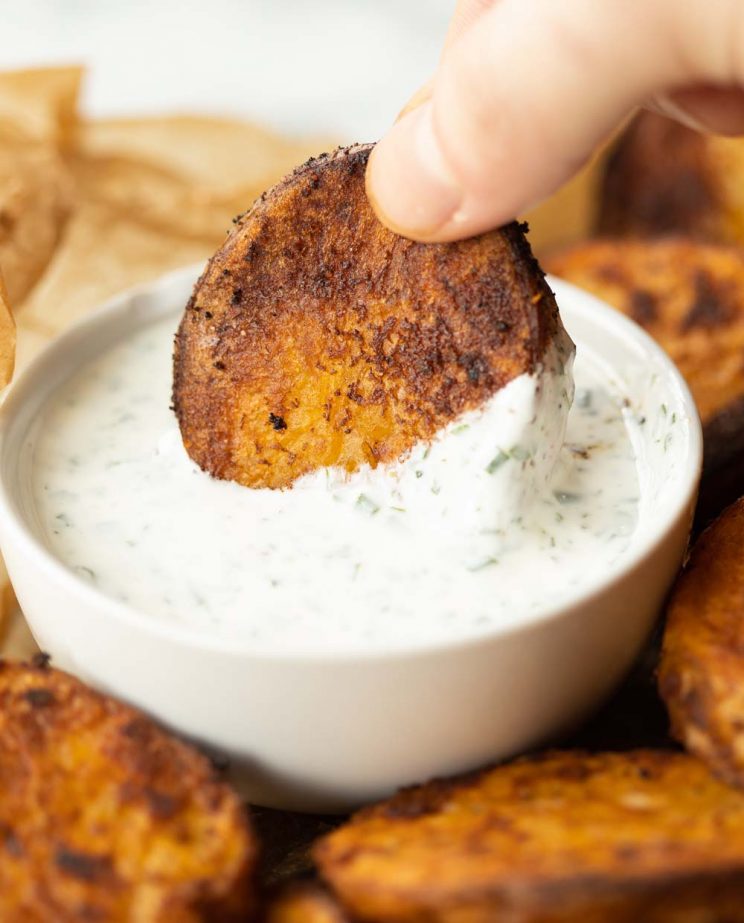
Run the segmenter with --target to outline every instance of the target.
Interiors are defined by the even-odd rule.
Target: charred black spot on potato
[[[55,854],[55,862],[60,871],[70,876],[90,882],[111,873],[111,861],[110,856],[92,855],[66,847],[59,847]]]
[[[654,321],[657,317],[657,307],[655,298],[647,291],[643,289],[634,289],[631,293],[631,317],[642,325],[647,325]]]
[[[694,299],[682,323],[683,330],[689,330],[700,327],[711,328],[727,324],[732,318],[732,310],[725,300],[723,287],[712,279],[709,274],[703,271],[697,271],[695,278]]]
[[[50,690],[43,688],[32,688],[25,691],[23,694],[24,699],[34,708],[43,708],[55,704],[55,699],[54,694]]]

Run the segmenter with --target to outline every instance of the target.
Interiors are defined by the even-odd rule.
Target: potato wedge
[[[674,751],[640,751],[591,755],[575,751],[546,753],[458,780],[436,782],[402,792],[389,801],[365,810],[316,845],[315,858],[321,873],[352,917],[361,921],[481,923],[503,920],[516,923],[672,923],[680,920],[741,922],[744,918],[744,795],[713,778],[701,761]]]
[[[42,657],[33,665],[0,663],[0,918],[5,923],[98,920],[108,923],[194,923],[205,921],[243,921],[253,904],[252,883],[256,846],[240,799],[216,777],[206,757],[163,732],[141,713],[93,691],[69,675],[49,668]]]
[[[261,917],[264,923],[349,923],[348,917],[333,896],[323,888],[314,882],[303,882],[289,886],[273,896]]]
[[[598,239],[587,241],[548,256],[544,262],[547,270],[595,294],[639,323],[664,347],[687,380],[703,421],[705,440],[705,456],[699,520],[706,522],[744,491],[744,349],[744,253],[734,246],[705,243],[678,236],[653,240]]]
[[[364,173],[371,146],[356,146],[311,160],[259,199],[211,260],[188,305],[177,336],[174,369],[174,404],[187,452],[208,473],[252,487],[286,487],[303,474],[326,465],[348,469],[395,459],[465,410],[473,409],[514,377],[537,368],[548,345],[561,329],[555,302],[520,228],[515,224],[468,241],[435,245],[418,244],[393,234],[378,222],[365,195]]]
[[[669,712],[674,735],[690,750],[706,761],[717,774],[731,783],[744,788],[744,500],[739,500],[726,510],[701,536],[694,547],[688,564],[675,586],[668,607],[659,672],[659,690]]]
[[[649,236],[677,233],[712,241],[744,243],[744,140],[700,133],[654,113],[642,112],[629,126],[616,143],[606,163],[600,187],[595,229],[600,235]]]

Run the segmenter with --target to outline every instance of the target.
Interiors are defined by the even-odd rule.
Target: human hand
[[[436,74],[414,98],[372,153],[367,172],[367,192],[380,219],[394,230],[418,240],[441,241],[464,238],[505,223],[546,197],[580,168],[600,142],[637,106],[646,106],[699,129],[726,134],[744,133],[744,0],[459,0]]]

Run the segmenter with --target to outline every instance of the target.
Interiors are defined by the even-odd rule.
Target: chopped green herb
[[[531,456],[530,451],[521,445],[516,445],[510,449],[509,453],[510,457],[518,461],[527,461]]]
[[[576,393],[576,403],[579,408],[587,409],[592,406],[593,395],[591,389],[579,389]]]
[[[486,568],[499,563],[498,558],[492,557],[488,557],[483,561],[476,565],[467,569],[471,572],[477,572],[482,570]]]
[[[466,431],[470,428],[469,424],[460,424],[452,430],[453,434],[460,434]]]
[[[392,506],[391,509],[398,512],[405,513],[406,509],[402,507],[394,506]]]
[[[506,462],[509,460],[509,455],[501,450],[499,450],[498,454],[490,461],[485,470],[486,470],[488,474],[492,474],[502,466]]]
[[[668,409],[665,403],[661,403],[661,410],[664,415],[667,415],[668,411]]]
[[[356,502],[356,506],[373,515],[379,512],[380,508],[374,501],[365,494],[360,494]]]
[[[419,479],[423,476],[423,471],[421,470],[416,470],[415,473],[416,478]]]
[[[572,492],[559,490],[552,492],[555,498],[561,505],[569,505],[577,502],[581,499],[580,495]]]

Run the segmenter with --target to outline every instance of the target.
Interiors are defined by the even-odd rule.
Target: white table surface
[[[346,141],[377,139],[408,97],[434,68],[454,0],[0,0],[0,68],[81,61],[91,68],[84,96],[85,109],[92,114],[124,114],[178,110],[242,114],[289,132],[331,133]]]

